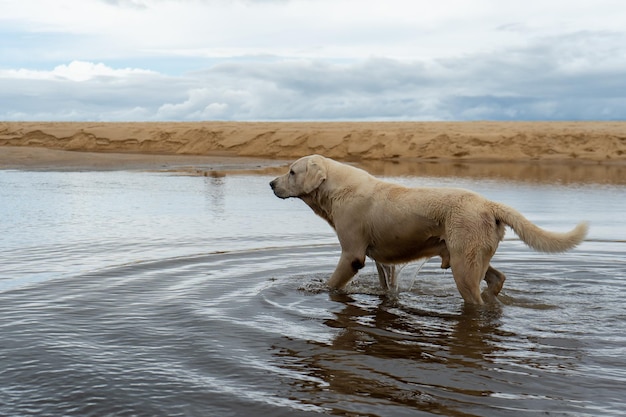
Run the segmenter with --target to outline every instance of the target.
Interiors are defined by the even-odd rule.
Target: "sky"
[[[287,121],[310,120],[398,121],[535,120],[626,120],[626,3],[622,0],[533,0],[517,1],[483,0],[0,0],[0,121]]]

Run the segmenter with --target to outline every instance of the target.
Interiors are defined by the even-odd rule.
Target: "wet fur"
[[[544,252],[562,252],[577,246],[587,234],[587,223],[581,223],[570,232],[562,233],[549,232],[534,225],[513,208],[486,199],[471,191],[455,188],[410,188],[380,180],[362,170],[315,154],[298,160],[291,165],[288,173],[273,180],[270,184],[276,196],[283,198],[300,198],[335,229],[342,249],[340,260],[328,282],[329,288],[343,289],[364,264],[367,255],[376,262],[381,285],[385,288],[396,280],[394,265],[422,258],[441,257],[441,268],[452,268],[452,273],[459,292],[466,302],[480,304],[497,296],[505,282],[505,275],[491,266],[490,261],[505,233],[505,225],[510,226],[521,239],[533,249]],[[480,283],[484,279],[487,283],[487,288],[481,298]]]

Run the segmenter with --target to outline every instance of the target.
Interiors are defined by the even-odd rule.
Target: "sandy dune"
[[[423,159],[437,161],[570,161],[616,163],[626,163],[626,122],[177,122],[98,123],[93,122],[0,122],[0,146],[23,146],[75,151],[156,154],[245,156],[259,158],[289,159],[316,152],[342,160]]]

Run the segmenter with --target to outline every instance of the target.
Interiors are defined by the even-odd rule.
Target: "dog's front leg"
[[[364,267],[365,255],[361,256],[356,256],[343,251],[339,261],[339,262],[328,282],[328,286],[332,289],[343,289],[359,270]]]

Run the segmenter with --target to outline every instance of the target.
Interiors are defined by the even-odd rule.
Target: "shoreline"
[[[0,146],[0,170],[67,171],[90,171],[139,170],[143,171],[190,172],[195,169],[199,170],[220,172],[229,171],[247,171],[282,166],[288,163],[282,160],[220,155],[176,155],[160,154],[71,151],[28,146]]]
[[[161,171],[190,175],[218,176],[237,173],[278,174],[295,158],[312,153],[318,153],[346,162],[354,163],[375,175],[392,176],[459,176],[477,178],[496,178],[528,182],[626,184],[626,122],[293,122],[31,122],[0,122],[0,169],[64,171],[123,170]]]
[[[67,151],[33,147],[0,147],[0,170],[44,171],[59,172],[104,171],[147,171],[186,175],[213,177],[248,174],[255,175],[280,175],[284,173],[291,160],[267,159],[220,155],[200,156],[109,153]],[[544,161],[491,162],[465,161],[428,161],[406,160],[399,161],[381,160],[365,160],[354,164],[377,176],[398,177],[455,177],[481,179],[494,179],[525,183],[626,185],[626,164],[573,163],[569,161],[552,162],[548,163]]]

